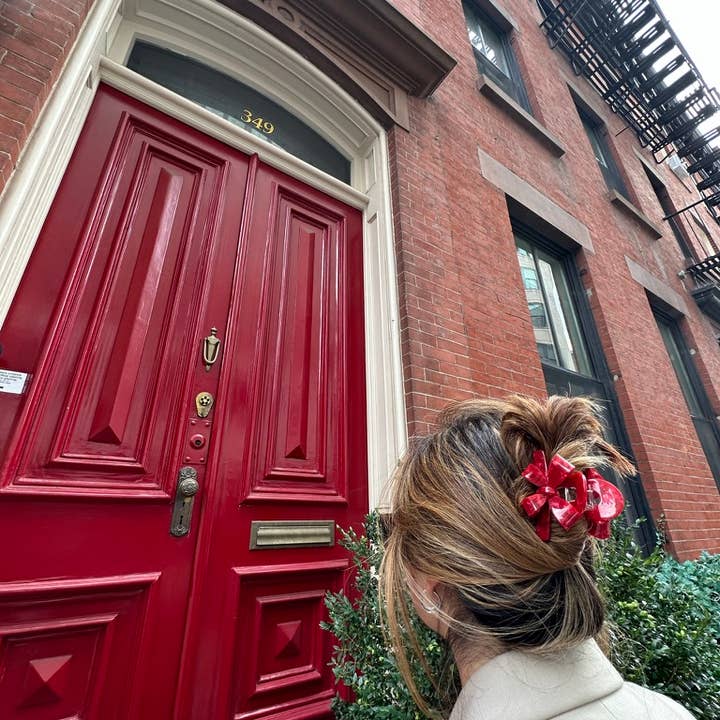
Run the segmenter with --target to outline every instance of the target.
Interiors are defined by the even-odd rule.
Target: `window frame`
[[[635,463],[632,448],[609,367],[602,346],[594,318],[576,262],[576,252],[559,246],[528,225],[511,216],[513,235],[536,247],[546,254],[559,260],[563,269],[571,300],[577,317],[581,339],[584,343],[592,375],[572,371],[544,361],[539,352],[538,354],[546,384],[560,378],[576,381],[578,385],[595,383],[605,396],[603,404],[610,429],[615,436],[616,444],[626,457]],[[644,552],[650,552],[657,544],[657,532],[641,478],[638,472],[633,478],[623,480],[623,489],[631,506],[629,514],[631,521],[645,517],[635,531],[636,541]]]
[[[677,209],[664,182],[652,171],[648,169],[645,162],[641,161],[642,167],[655,195],[664,216],[672,215]],[[696,255],[692,247],[689,239],[677,216],[675,215],[666,219],[686,263],[691,265],[698,262]]]
[[[481,29],[483,24],[487,25],[500,39],[501,49],[509,74],[505,73],[474,46],[468,37],[468,41],[473,52],[479,73],[486,75],[526,111],[532,115],[532,110],[514,50],[510,39],[513,27],[505,27],[489,16],[475,0],[461,0],[466,29],[466,34],[470,29],[470,13],[478,22]]]
[[[656,322],[661,339],[674,372],[690,418],[694,426],[697,437],[711,473],[720,491],[720,428],[718,428],[716,417],[706,389],[691,355],[678,318],[651,301],[651,309]],[[668,329],[683,366],[684,371],[701,412],[700,416],[694,415],[676,368],[660,328],[661,323]],[[702,436],[698,431],[696,421],[707,423],[711,430],[715,445],[709,453]]]
[[[547,362],[560,370],[586,377],[580,369],[574,370],[563,365],[561,360],[563,344],[560,339],[562,328],[558,327],[557,319],[554,315],[548,284],[540,268],[540,262],[554,261],[562,274],[569,302],[575,317],[568,317],[561,295],[563,289],[555,279],[552,265],[549,265],[559,305],[558,309],[562,317],[562,322],[572,354],[575,356],[574,363],[579,369],[584,365],[594,372],[593,364],[588,351],[586,339],[578,313],[572,288],[569,283],[566,265],[562,258],[555,253],[550,253],[536,243],[530,241],[520,233],[516,233],[516,247],[519,241],[529,245],[534,265],[534,273],[537,284],[537,288],[529,288],[525,282],[525,268],[521,266],[521,273],[526,291],[533,290],[539,292],[547,324],[547,329],[552,339],[552,346],[558,363]],[[528,298],[528,307],[531,302]],[[531,321],[533,316],[530,311]]]
[[[607,130],[605,123],[591,112],[579,105],[574,96],[576,110],[581,122],[593,156],[609,190],[615,190],[627,200],[633,202],[626,182],[606,136]],[[597,157],[595,149],[596,144],[605,162],[604,166]]]

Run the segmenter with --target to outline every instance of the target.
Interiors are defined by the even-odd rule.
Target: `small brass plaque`
[[[331,520],[310,520],[306,521],[253,521],[251,525],[250,550],[273,549],[292,547],[329,547],[335,544],[335,522]]]

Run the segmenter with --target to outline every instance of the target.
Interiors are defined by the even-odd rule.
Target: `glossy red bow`
[[[537,535],[544,541],[550,540],[551,524],[551,513],[566,531],[582,517],[587,505],[587,486],[584,476],[573,465],[557,454],[553,456],[548,467],[544,452],[538,450],[533,453],[533,462],[524,469],[522,476],[540,489],[539,491],[523,499],[522,507],[530,518],[537,518],[535,523]],[[575,489],[575,497],[571,502],[561,496],[557,491],[561,488]]]
[[[589,469],[584,472],[587,481],[589,508],[584,512],[588,523],[588,533],[599,539],[608,539],[610,535],[610,521],[619,516],[623,510],[625,502],[622,494],[618,488],[606,480],[595,469]]]
[[[524,469],[522,476],[538,488],[537,492],[523,499],[521,505],[529,518],[535,518],[536,533],[545,543],[550,539],[552,515],[566,531],[584,516],[588,524],[588,534],[601,539],[609,538],[610,522],[623,511],[624,499],[620,491],[592,468],[584,472],[577,471],[572,464],[557,454],[553,456],[548,467],[545,454],[540,450],[533,452],[533,462]],[[574,490],[574,496],[571,500],[559,494],[562,489]]]

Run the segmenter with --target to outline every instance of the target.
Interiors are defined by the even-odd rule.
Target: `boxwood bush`
[[[627,680],[658,690],[682,703],[700,720],[720,719],[720,555],[702,555],[697,561],[679,562],[659,548],[647,557],[636,551],[630,529],[618,529],[612,539],[603,543],[598,565],[598,581],[607,599],[612,642],[611,659]],[[364,536],[352,531],[343,533],[343,545],[351,552],[355,568],[354,585],[350,594],[332,593],[325,598],[330,621],[322,625],[337,638],[331,667],[337,680],[347,689],[336,696],[332,705],[338,720],[420,720],[422,716],[403,683],[383,631],[382,612],[377,599],[377,575],[382,555],[381,528],[378,516],[372,513],[366,520]],[[435,688],[415,662],[414,670],[418,685],[430,706],[438,708],[438,717],[446,716],[459,691],[456,674],[444,642],[415,618],[415,627],[434,675],[440,679]]]
[[[607,600],[612,638],[611,658],[625,679],[661,692],[677,700],[701,720],[717,720],[720,716],[720,555],[703,554],[698,560],[679,562],[659,547],[646,558],[633,547],[630,531],[618,530],[603,548],[598,568],[598,580]]]

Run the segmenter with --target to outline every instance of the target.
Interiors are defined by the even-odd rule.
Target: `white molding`
[[[1,326],[19,284],[37,238],[71,155],[95,93],[97,60],[105,48],[108,35],[118,14],[120,0],[97,0],[90,12],[60,76],[23,150],[16,168],[0,198],[0,319]]]
[[[0,201],[0,325],[4,319],[73,150],[100,80],[245,152],[258,153],[263,161],[363,211],[368,454],[370,506],[382,505],[386,482],[407,442],[400,342],[398,302],[391,210],[389,166],[386,136],[381,127],[357,102],[310,63],[267,32],[213,0],[124,0],[97,0]],[[349,186],[122,66],[135,39],[141,38],[190,55],[262,91],[310,125],[351,160],[351,182]]]

